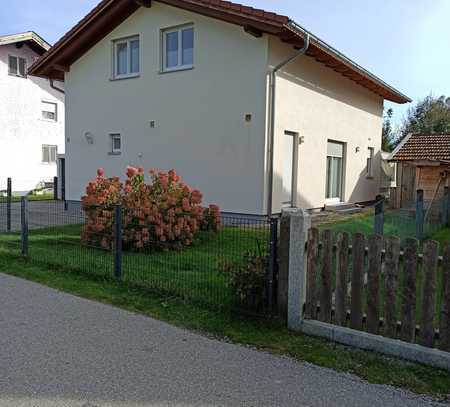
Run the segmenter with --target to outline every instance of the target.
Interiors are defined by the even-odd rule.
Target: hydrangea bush
[[[86,186],[86,195],[82,197],[82,207],[86,216],[86,222],[82,232],[82,243],[89,245],[100,245],[105,249],[111,249],[113,244],[114,214],[115,206],[121,203],[123,210],[122,218],[123,236],[123,244],[125,249],[141,250],[149,247],[156,248],[175,248],[179,249],[192,244],[201,230],[211,230],[217,232],[220,228],[220,211],[218,205],[211,205],[206,208],[202,206],[202,195],[200,191],[191,188],[183,182],[175,170],[165,171],[150,170],[150,183],[145,183],[144,168],[127,167],[126,180],[123,184],[118,177],[106,178],[103,169],[97,170],[97,177]]]

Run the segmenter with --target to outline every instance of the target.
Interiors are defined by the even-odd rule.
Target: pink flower
[[[97,171],[97,176],[101,178],[102,177],[103,177],[105,173],[104,168],[99,168]]]
[[[202,200],[202,193],[200,191],[196,190],[193,190],[191,196],[192,196],[192,200],[193,204],[200,204]]]
[[[159,173],[159,178],[161,185],[164,189],[167,188],[169,181],[168,175],[166,173],[162,172]]]
[[[190,208],[189,200],[187,198],[183,198],[182,203],[182,207],[185,212],[186,212],[190,211],[191,207]]]
[[[128,166],[126,171],[126,175],[130,178],[134,177],[138,172],[138,169],[134,167]]]
[[[177,182],[181,179],[180,178],[177,174],[175,169],[171,169],[168,173],[170,181]]]

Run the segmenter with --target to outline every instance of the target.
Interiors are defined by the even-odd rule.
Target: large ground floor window
[[[327,169],[326,192],[326,199],[342,199],[343,182],[344,158],[344,152],[345,148],[343,143],[332,141],[328,141],[327,150]]]

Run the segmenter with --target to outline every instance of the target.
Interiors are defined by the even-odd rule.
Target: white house
[[[27,70],[37,58],[49,49],[50,45],[34,32],[26,32],[18,34],[0,36],[0,141],[1,145],[0,156],[0,190],[6,189],[6,178],[11,177],[14,191],[28,191],[34,189],[41,181],[52,181],[56,173],[56,154],[64,152],[64,104],[63,83],[28,75]]]
[[[378,193],[383,103],[385,99],[405,104],[409,99],[298,25],[287,17],[219,0],[104,0],[33,65],[31,72],[36,75],[65,81],[67,109],[66,146],[66,197],[77,201],[98,167],[104,167],[108,175],[122,175],[128,165],[167,169],[176,168],[187,182],[204,192],[206,201],[218,203],[223,210],[252,213],[279,212],[282,206],[321,207],[330,202],[359,202],[373,200]],[[292,57],[297,56],[273,75],[274,67]],[[299,55],[298,49],[307,46],[306,55]]]

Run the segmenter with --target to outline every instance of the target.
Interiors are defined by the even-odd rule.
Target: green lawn
[[[398,236],[403,239],[406,237],[415,237],[415,221],[413,216],[406,210],[389,210],[385,212],[384,235],[393,235]],[[374,233],[374,215],[372,211],[368,213],[360,214],[341,221],[335,221],[331,223],[324,223],[319,226],[319,229],[329,229],[336,233],[339,232],[357,233],[357,232],[365,234],[367,236]]]
[[[268,235],[266,228],[255,225],[248,227],[226,227],[218,233],[202,232],[193,246],[181,251],[154,251],[150,253],[123,252],[122,279],[128,283],[198,302],[218,306],[231,306],[234,299],[231,292],[226,286],[225,277],[218,272],[221,261],[235,261],[241,259],[244,252],[249,251],[257,252],[261,248],[267,248]],[[113,253],[101,249],[82,246],[80,240],[81,228],[78,224],[69,226],[32,230],[29,234],[29,259],[43,265],[81,272],[97,277],[113,278],[114,273]],[[2,234],[0,238],[0,247],[12,253],[19,254],[20,235],[16,234]]]
[[[414,216],[409,210],[403,209],[398,210],[386,210],[384,217],[384,234],[387,236],[396,236],[400,237],[402,241],[409,237],[415,238],[416,234],[416,225]],[[335,235],[339,232],[345,232],[352,234],[358,232],[368,236],[374,233],[374,215],[372,210],[371,212],[352,216],[343,220],[339,220],[328,223],[322,223],[317,227],[321,230],[328,229],[332,230]],[[424,232],[425,238],[438,240],[442,244],[450,241],[450,232],[444,232],[449,229],[443,229],[438,225],[426,222],[424,226]]]
[[[29,201],[45,201],[54,200],[54,196],[53,193],[46,193],[42,195],[37,195],[33,194],[31,195],[27,195],[28,202]],[[11,198],[12,202],[20,202],[21,200],[21,196],[15,195],[14,194]],[[7,199],[6,196],[2,196],[0,199],[2,202],[6,202]]]
[[[445,244],[449,244],[450,242],[450,228],[446,228],[435,232],[432,236],[432,240],[433,239],[439,242],[442,248]]]
[[[344,372],[352,373],[372,383],[385,384],[404,388],[418,393],[431,395],[448,401],[450,397],[450,376],[449,372],[384,356],[378,354],[349,348],[311,337],[287,331],[283,322],[275,319],[251,319],[227,312],[216,311],[173,297],[166,297],[138,288],[104,279],[92,279],[89,275],[69,272],[62,268],[51,270],[47,267],[4,253],[0,258],[0,271],[6,273],[31,280],[72,294],[110,304],[135,312],[141,313],[170,323],[174,325],[189,329],[221,339],[250,346],[277,354],[287,355],[296,359]]]

